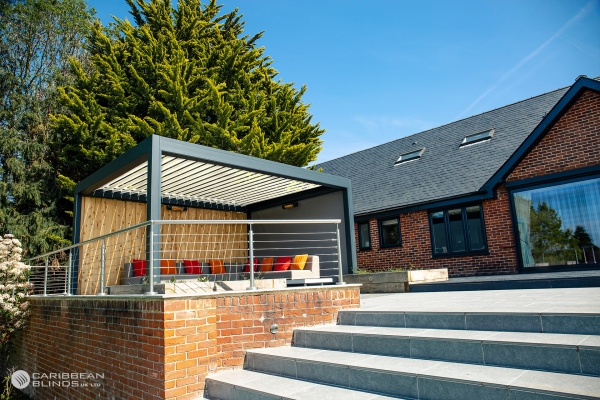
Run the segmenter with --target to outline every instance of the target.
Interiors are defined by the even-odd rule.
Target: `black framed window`
[[[436,211],[429,214],[430,222],[430,231],[433,256],[439,256],[456,255],[478,253],[482,253],[487,251],[487,246],[484,226],[483,213],[481,205],[470,205],[472,206],[458,207],[445,210]]]
[[[396,218],[385,219],[379,220],[379,227],[380,247],[386,247],[401,246],[400,224],[399,219],[397,216]]]
[[[358,229],[359,250],[366,250],[371,249],[370,231],[370,227],[368,222],[363,222],[365,223],[357,223]]]

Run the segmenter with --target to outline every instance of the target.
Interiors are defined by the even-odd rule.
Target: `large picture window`
[[[363,223],[359,223],[357,224],[358,228],[359,248],[359,250],[367,250],[371,249],[370,233],[370,229],[368,221]]]
[[[479,204],[470,206],[432,212],[429,214],[430,218],[432,250],[434,256],[457,255],[486,252],[487,248],[483,218],[482,209]]]
[[[399,217],[389,219],[379,220],[380,247],[385,247],[400,246],[401,244],[400,228]]]
[[[600,262],[600,177],[585,180],[529,189],[511,191],[518,235],[519,252],[523,267],[546,267],[560,265],[596,264]]]

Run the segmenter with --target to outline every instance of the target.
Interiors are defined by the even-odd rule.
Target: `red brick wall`
[[[483,201],[483,210],[489,251],[490,255],[482,255],[459,257],[432,258],[432,253],[428,217],[428,211],[419,211],[399,215],[402,243],[401,247],[379,248],[378,223],[376,219],[370,220],[371,250],[357,251],[357,263],[359,267],[371,270],[384,270],[390,268],[406,268],[411,264],[415,267],[424,269],[439,268],[448,268],[449,276],[464,276],[496,274],[517,272],[517,262],[514,250],[514,244],[508,199],[506,191],[503,186],[498,191],[498,198]],[[359,236],[356,232],[356,244]]]
[[[600,164],[600,94],[587,89],[581,96],[551,129],[538,144],[521,162],[508,177],[507,181],[520,180]]]
[[[13,361],[18,368],[33,373],[75,372],[82,373],[104,373],[104,379],[99,381],[100,387],[75,388],[51,387],[38,388],[28,387],[26,392],[36,399],[92,399],[103,398],[126,399],[193,399],[202,396],[206,374],[222,369],[241,367],[246,349],[290,345],[293,328],[335,322],[339,309],[359,307],[359,287],[351,287],[314,288],[218,297],[201,297],[181,299],[131,300],[83,298],[53,299],[31,298],[32,314],[29,328],[22,332]],[[273,323],[278,323],[279,331],[275,336],[268,331]]]

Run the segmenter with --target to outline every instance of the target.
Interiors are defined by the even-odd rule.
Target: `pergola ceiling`
[[[161,163],[161,191],[162,197],[216,204],[241,207],[319,187],[321,185],[229,167],[169,156],[163,156]],[[97,189],[97,191],[110,192],[114,195],[129,195],[146,196],[147,186],[148,162],[145,162]]]

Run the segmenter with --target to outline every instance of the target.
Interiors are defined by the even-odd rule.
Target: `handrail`
[[[330,248],[336,248],[336,252],[339,276],[337,284],[344,284],[342,271],[341,248],[339,224],[341,223],[341,219],[294,219],[285,219],[283,220],[151,220],[90,239],[30,258],[29,261],[45,258],[43,292],[43,296],[47,296],[49,264],[49,256],[60,253],[99,241],[101,242],[100,261],[100,291],[96,295],[105,295],[106,239],[137,229],[149,226],[172,225],[248,225],[248,239],[240,241],[248,243],[249,263],[254,265],[254,236],[253,225],[331,224],[335,224],[335,237],[336,245]],[[155,237],[161,235],[151,228],[147,235],[149,250],[148,254],[149,262],[148,276],[149,280],[149,290],[146,295],[154,295],[154,285],[158,263],[155,257],[156,248]],[[69,251],[69,263],[66,268],[65,295],[71,295],[70,285],[73,259],[73,251]],[[249,290],[256,290],[254,283],[255,267],[249,267],[250,283]]]
[[[49,252],[33,257],[28,258],[28,260],[33,260],[42,258],[68,250],[103,239],[153,224],[227,224],[309,224],[332,223],[341,223],[341,219],[323,219],[321,220],[151,220],[103,235]]]

